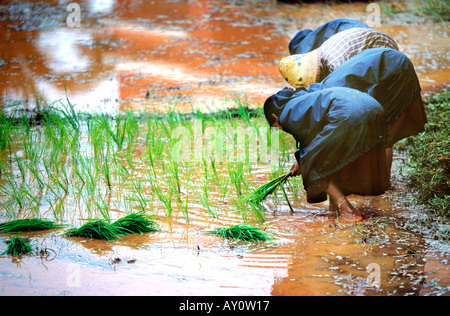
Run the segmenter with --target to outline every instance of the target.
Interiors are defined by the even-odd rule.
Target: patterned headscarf
[[[279,63],[278,68],[281,74],[285,80],[295,88],[306,88],[311,84],[319,81],[320,73],[320,66],[321,62],[320,55],[320,49],[317,49],[305,54],[298,54],[289,56],[282,59]]]

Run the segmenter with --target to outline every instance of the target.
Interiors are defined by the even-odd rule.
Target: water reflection
[[[46,65],[52,73],[60,74],[67,73],[71,74],[88,71],[91,67],[92,59],[83,54],[82,47],[87,47],[92,46],[93,42],[91,34],[81,31],[77,28],[54,28],[56,29],[41,31],[36,40],[36,44],[38,49],[42,55],[46,56]]]
[[[111,0],[79,0],[82,20],[80,28],[66,26],[68,1],[48,1],[36,3],[9,3],[2,8],[5,18],[0,21],[0,93],[5,103],[11,103],[20,100],[33,106],[35,95],[50,100],[65,98],[65,87],[70,99],[84,110],[103,110],[114,111],[123,107],[167,109],[167,104],[176,102],[181,110],[191,110],[192,104],[203,106],[210,104],[233,92],[244,92],[252,102],[263,102],[269,93],[285,86],[277,71],[276,62],[287,53],[287,44],[291,36],[300,29],[316,27],[345,11],[347,17],[366,21],[365,4],[355,3],[351,5],[335,4],[326,7],[322,4],[285,5],[272,1],[246,2],[205,0],[197,1],[144,2],[131,0],[118,2]],[[401,26],[389,21],[379,28],[394,37],[403,51],[413,60],[425,91],[438,89],[448,81],[448,51],[445,46],[448,30],[445,25],[423,22]]]
[[[116,4],[116,0],[89,0],[88,3],[89,7],[89,11],[95,12],[110,13],[113,11]]]

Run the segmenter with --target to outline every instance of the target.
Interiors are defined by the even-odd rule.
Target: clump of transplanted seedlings
[[[274,239],[268,233],[257,228],[249,225],[234,225],[227,228],[218,228],[208,233],[218,236],[222,238],[230,239],[247,241],[251,242],[260,241],[269,241]]]
[[[32,232],[45,230],[50,229],[59,228],[63,226],[58,225],[53,222],[49,220],[40,219],[36,218],[37,219],[21,219],[13,220],[8,222],[0,223],[0,233],[17,233]]]
[[[140,212],[137,213],[132,213],[126,216],[115,221],[111,225],[114,229],[118,231],[118,233],[123,235],[128,234],[140,234],[152,232],[159,230],[158,224],[154,221],[150,219],[150,217]]]
[[[72,237],[83,237],[95,239],[113,240],[119,237],[120,233],[119,229],[111,225],[106,221],[102,219],[98,220],[93,220],[89,221],[78,228],[72,228],[65,232],[65,236]]]
[[[248,196],[247,196],[245,200],[250,203],[259,204],[264,200],[271,194],[281,185],[286,182],[289,177],[290,177],[290,173],[287,173],[266,183],[260,186],[256,189]]]
[[[6,251],[1,254],[16,255],[14,256],[22,255],[28,253],[32,251],[32,247],[29,241],[29,239],[18,236],[16,236],[7,241],[7,247]]]
[[[103,219],[89,221],[80,227],[78,228],[73,228],[66,231],[65,236],[72,237],[85,237],[94,239],[113,240],[118,239],[121,235],[134,234],[139,234],[157,231],[159,230],[157,223],[153,221],[147,216],[141,212],[136,213],[132,213],[111,223]]]

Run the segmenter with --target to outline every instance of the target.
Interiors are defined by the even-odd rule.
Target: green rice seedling
[[[242,184],[244,179],[243,174],[244,176],[243,163],[227,163],[227,169],[229,177],[231,181],[234,185],[237,193],[240,196],[242,196]]]
[[[137,202],[138,206],[141,210],[141,212],[145,212],[147,207],[147,200],[145,196],[143,191],[141,182],[132,180],[132,184],[134,189],[131,193],[131,198],[132,196],[133,200]]]
[[[132,171],[136,170],[135,169],[135,165],[133,161],[133,158],[130,151],[127,151],[127,154],[125,156],[126,160]]]
[[[62,196],[56,196],[54,200],[48,198],[44,200],[50,205],[50,210],[52,210],[53,214],[54,217],[59,220],[63,220],[62,219],[64,215],[64,211],[65,201],[68,195],[69,194],[66,194]]]
[[[170,170],[172,174],[171,178],[175,179],[176,187],[176,191],[178,194],[181,193],[181,183],[179,175],[178,163],[175,161],[171,161],[170,164]]]
[[[70,237],[84,237],[93,239],[112,240],[116,240],[121,233],[117,228],[111,225],[105,220],[101,219],[102,220],[93,220],[89,221],[78,228],[72,228],[65,232],[65,236]]]
[[[120,151],[123,147],[124,142],[127,130],[126,129],[126,120],[122,116],[118,115],[115,120],[115,127],[111,126],[111,119],[105,114],[101,114],[97,119],[101,127],[105,130],[107,134],[116,144]]]
[[[248,196],[246,197],[246,201],[250,203],[259,204],[269,195],[273,193],[278,187],[278,186],[283,184],[290,177],[290,173],[286,173],[286,174],[280,176],[260,186],[256,189]]]
[[[103,173],[104,179],[110,191],[112,190],[112,186],[110,170],[108,160],[108,153],[106,153],[105,156],[105,160],[102,166],[101,170]]]
[[[257,228],[249,225],[236,225],[226,228],[218,228],[208,233],[218,236],[222,238],[247,241],[253,242],[256,241],[269,241],[274,239],[268,233]]]
[[[294,211],[287,196],[286,190],[285,189],[283,185],[281,185],[281,189],[285,198],[286,201],[292,213],[293,211],[294,213]]]
[[[17,233],[32,232],[45,230],[50,229],[59,228],[63,226],[58,225],[51,221],[42,219],[34,218],[36,219],[19,219],[7,222],[0,223],[0,233]]]
[[[208,193],[209,187],[209,182],[204,178],[200,178],[197,174],[197,178],[199,179],[202,193],[201,191],[201,194],[197,189],[195,184],[190,176],[185,174],[186,180],[187,178],[188,183],[187,187],[192,188],[192,189],[198,198],[201,203],[208,211],[213,217],[214,218],[218,218],[218,215],[214,207],[209,204],[209,197]],[[195,175],[195,170],[194,173]]]
[[[18,169],[19,169],[22,180],[23,181],[25,181],[26,175],[24,164],[22,160],[23,159],[18,158],[18,157],[15,153],[14,155],[15,159]]]
[[[0,150],[5,151],[8,147],[11,141],[12,141],[10,132],[12,128],[11,124],[10,123],[11,120],[8,119],[4,113],[0,113]]]
[[[128,234],[140,234],[157,231],[159,230],[158,224],[149,217],[142,212],[138,212],[136,213],[132,213],[124,217],[117,220],[110,225],[115,228],[118,232],[118,233],[123,235]]]
[[[166,208],[166,212],[167,216],[171,216],[173,211],[172,204],[172,191],[171,193],[169,189],[168,195],[164,192],[162,190],[156,179],[155,180],[151,179],[150,182],[152,188],[152,192],[156,194],[158,198],[163,204]]]
[[[295,200],[299,198],[299,192],[301,192],[304,196],[306,193],[303,187],[302,177],[300,176],[296,177],[291,178],[289,182],[288,182],[290,190]]]
[[[1,254],[13,255],[17,256],[22,255],[28,253],[32,251],[32,247],[28,239],[20,237],[21,236],[16,236],[7,241],[7,247],[6,251]]]
[[[38,184],[38,185],[41,191],[43,189],[45,185],[42,178],[41,178],[38,166],[36,164],[32,164],[28,162],[25,162],[25,164],[28,169],[33,175]]]
[[[67,121],[73,129],[74,131],[78,132],[80,128],[80,114],[75,111],[74,109],[74,105],[70,102],[68,97],[67,96],[67,90],[66,93],[66,97],[67,105],[61,102],[59,102],[62,108],[63,109],[55,108],[57,107],[52,107],[56,112],[57,113],[62,114],[62,115]]]
[[[186,194],[185,202],[183,202],[180,195],[179,194],[177,198],[179,205],[179,206],[185,219],[189,222],[189,218],[188,205],[189,205],[188,200],[188,194]]]
[[[21,210],[25,205],[25,201],[26,193],[24,189],[24,185],[23,184],[19,185],[12,180],[11,178],[7,177],[7,185],[4,185],[0,186],[0,192],[4,193],[6,195],[11,197],[11,199],[15,201]]]

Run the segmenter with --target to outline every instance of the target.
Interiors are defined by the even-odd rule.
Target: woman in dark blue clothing
[[[293,176],[301,174],[309,203],[314,203],[326,200],[328,194],[330,201],[330,211],[338,213],[340,220],[353,222],[362,220],[361,214],[346,200],[346,195],[353,194],[371,195],[384,193],[387,182],[387,175],[384,155],[386,134],[384,112],[380,104],[369,95],[353,89],[336,87],[312,92],[284,89],[267,99],[264,105],[265,114],[270,126],[277,127],[294,136],[295,140],[300,144],[300,148],[296,153],[297,162],[291,170]]]
[[[345,197],[350,194],[373,195],[382,194],[389,184],[393,144],[399,140],[423,131],[427,121],[420,93],[420,85],[412,63],[405,55],[395,49],[383,48],[369,48],[348,59],[327,76],[321,83],[314,83],[305,88],[292,89],[286,88],[267,99],[264,106],[266,118],[271,126],[277,127],[293,135],[300,145],[300,149],[296,153],[296,162],[290,171],[292,175],[302,175],[308,201],[312,203],[324,201],[328,194],[330,202],[330,210],[342,213],[340,218],[357,221],[362,219],[359,213],[351,205]],[[300,32],[291,40],[289,47],[291,54],[304,54],[319,47],[333,35],[351,28],[370,28],[362,22],[344,19],[339,19],[325,24],[314,31],[308,30]]]
[[[392,161],[392,147],[399,140],[424,131],[424,126],[427,122],[426,116],[420,92],[421,88],[413,65],[407,56],[396,50],[385,48],[372,48],[362,52],[345,62],[320,83],[311,84],[305,91],[312,92],[333,87],[349,87],[367,93],[377,100],[384,107],[387,128],[386,153],[387,165],[390,173]]]
[[[372,28],[361,21],[348,19],[336,19],[325,24],[321,26],[314,30],[308,29],[303,30],[297,33],[291,40],[289,44],[289,51],[291,55],[300,54],[304,54],[309,52],[318,48],[328,39],[339,32],[347,30],[353,28]]]

